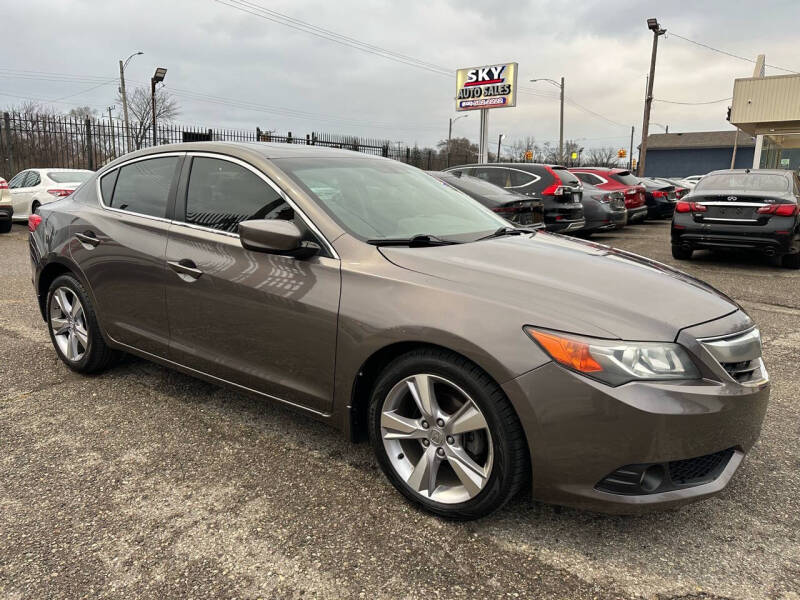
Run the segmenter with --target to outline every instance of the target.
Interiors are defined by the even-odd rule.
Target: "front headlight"
[[[553,360],[566,367],[613,386],[617,386],[631,381],[644,380],[686,380],[699,379],[701,375],[684,348],[676,343],[631,342],[596,339],[538,330],[526,325],[524,330]]]

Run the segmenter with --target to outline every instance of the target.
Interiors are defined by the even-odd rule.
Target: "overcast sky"
[[[140,49],[145,54],[132,60],[126,73],[130,86],[147,86],[155,66],[169,68],[165,83],[180,104],[179,123],[204,126],[291,131],[296,135],[319,131],[361,135],[430,146],[447,135],[448,117],[454,116],[455,77],[409,66],[323,39],[210,0],[102,0],[26,0],[3,12],[0,63],[0,106],[11,106],[29,98],[48,101],[65,112],[75,105],[89,105],[101,111],[115,102],[119,60]],[[799,0],[762,0],[757,3],[730,0],[670,1],[488,2],[484,0],[247,0],[255,13],[260,6],[352,38],[450,69],[502,62],[519,62],[519,83],[534,93],[520,93],[517,108],[490,110],[490,140],[505,132],[510,140],[527,137],[558,143],[558,89],[546,83],[527,83],[532,77],[566,78],[566,97],[616,124],[567,104],[564,135],[587,146],[627,146],[632,124],[639,136],[652,37],[645,18],[655,16],[669,32],[660,40],[654,98],[684,102],[703,102],[731,97],[734,78],[752,76],[753,65],[686,42],[670,32],[749,58],[765,52],[769,64],[800,71],[797,28],[800,17]],[[655,102],[651,119],[676,131],[727,130],[725,102],[696,107]],[[454,135],[477,140],[479,119],[476,113],[454,125]],[[768,68],[767,75],[784,72]],[[248,109],[230,102],[248,103]]]

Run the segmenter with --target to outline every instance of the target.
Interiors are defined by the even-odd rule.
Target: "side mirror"
[[[293,222],[284,220],[271,220],[257,219],[239,223],[240,242],[244,248],[252,251],[291,256],[298,258],[307,258],[317,253],[320,248],[315,242],[303,242],[303,234]]]

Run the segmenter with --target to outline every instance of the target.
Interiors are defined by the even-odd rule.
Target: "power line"
[[[695,41],[670,31],[667,36],[673,36],[688,42],[715,52],[717,52],[728,56],[734,58],[752,63],[756,63],[756,61],[752,59],[738,55],[732,53],[718,48],[713,47],[707,44]],[[793,70],[765,63],[765,66],[782,71],[795,74],[800,74],[800,72]]]
[[[425,70],[435,74],[452,78],[455,69],[425,61],[347,36],[332,31],[292,17],[274,10],[266,8],[259,4],[248,0],[214,0],[218,3],[269,21],[277,23],[315,36],[330,41],[404,64]],[[572,105],[586,113],[620,127],[629,127],[592,110],[585,107],[570,99]],[[519,93],[526,95],[551,99],[557,99],[559,95],[518,86]]]
[[[692,106],[699,105],[706,105],[715,104],[732,100],[732,97],[728,97],[722,99],[710,101],[698,102],[688,102],[676,101],[660,99],[653,98],[653,101],[658,102],[671,104],[682,105],[688,105]]]

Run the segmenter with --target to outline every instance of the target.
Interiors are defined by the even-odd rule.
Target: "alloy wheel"
[[[88,348],[88,330],[84,308],[75,292],[67,287],[60,287],[53,292],[50,307],[50,316],[49,323],[56,343],[63,356],[71,362],[77,362],[82,359]]]
[[[484,489],[491,475],[493,460],[493,444],[486,418],[478,406],[468,394],[451,381],[431,374],[416,374],[403,379],[394,386],[384,400],[380,416],[381,434],[384,447],[392,467],[399,477],[417,494],[424,498],[445,504],[453,504],[465,502],[475,497]]]

